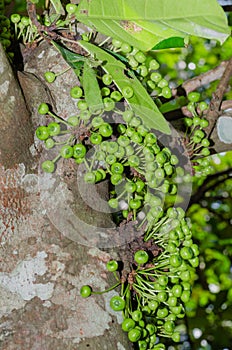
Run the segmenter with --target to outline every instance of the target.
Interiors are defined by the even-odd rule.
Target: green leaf
[[[128,43],[142,50],[146,51],[151,49],[159,43],[169,38],[174,37],[184,38],[188,35],[193,35],[211,39],[215,39],[223,43],[231,33],[230,29],[227,23],[227,18],[223,10],[216,0],[150,0],[82,0],[79,5],[76,14],[78,20],[106,35]]]
[[[89,107],[90,111],[94,112],[95,111],[103,108],[101,93],[97,79],[95,70],[86,61],[84,64],[84,68],[83,72],[82,81],[85,97],[85,99]]]
[[[153,128],[162,132],[166,134],[170,134],[170,129],[168,123],[165,119],[152,99],[140,82],[135,76],[132,72],[127,71],[126,66],[120,61],[102,49],[88,42],[83,41],[79,41],[80,46],[81,46],[86,50],[94,57],[98,60],[102,62],[102,69],[107,73],[111,75],[115,84],[121,92],[124,88],[129,86],[133,89],[134,93],[132,97],[127,99],[128,103],[135,112],[138,115],[142,118],[144,122],[148,127]],[[129,77],[127,73],[131,75]]]
[[[52,43],[55,47],[61,54],[62,56],[65,60],[71,67],[75,72],[78,75],[79,72],[82,67],[83,69],[84,64],[84,60],[85,61],[89,59],[83,56],[84,55],[77,54],[65,48],[53,41]]]
[[[180,97],[167,102],[161,105],[160,108],[159,108],[162,113],[166,113],[179,109],[188,103],[188,100],[184,96],[180,96]]]
[[[50,0],[55,10],[56,14],[61,15],[65,15],[65,12],[60,0]]]
[[[152,50],[157,50],[173,48],[184,47],[186,46],[185,39],[180,37],[172,37],[167,39],[166,39],[160,42],[153,47]]]

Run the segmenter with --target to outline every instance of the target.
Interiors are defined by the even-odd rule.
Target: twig
[[[196,193],[192,195],[189,206],[190,206],[195,203],[198,203],[201,198],[203,197],[206,192],[217,186],[221,183],[225,181],[232,176],[232,168],[229,168],[229,169],[222,171],[222,172],[210,175],[205,179],[202,185],[198,188]],[[218,179],[218,181],[211,183],[211,182],[216,179]]]
[[[220,110],[223,97],[229,83],[229,81],[232,75],[232,57],[228,62],[225,69],[221,79],[213,96],[209,107],[209,111],[206,116],[209,122],[208,126],[205,130],[206,134],[210,137],[218,118],[220,114]]]
[[[183,83],[182,86],[186,92],[186,94],[197,89],[202,86],[206,85],[216,80],[222,79],[221,78],[225,70],[229,61],[222,61],[219,66],[216,67],[198,76],[188,80]]]
[[[40,23],[37,18],[36,7],[36,5],[27,0],[27,9],[28,15],[33,25],[35,25],[38,31],[39,35],[43,37],[45,39],[51,40],[55,40],[58,39],[59,35],[53,31],[56,29],[55,23],[50,26],[45,26]]]

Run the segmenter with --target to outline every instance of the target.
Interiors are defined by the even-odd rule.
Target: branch
[[[232,57],[227,63],[224,72],[215,92],[213,95],[211,102],[210,101],[209,111],[206,116],[209,122],[209,126],[205,129],[206,134],[207,134],[209,138],[215,126],[217,120],[220,114],[219,112],[221,107],[223,97],[229,83],[230,79],[232,75]]]
[[[229,61],[222,61],[220,65],[198,76],[188,80],[183,83],[182,86],[186,92],[186,94],[197,89],[202,86],[206,85],[216,80],[222,79],[221,78],[224,73]]]
[[[189,206],[190,206],[195,203],[198,203],[205,193],[213,188],[217,187],[219,184],[225,181],[232,176],[232,167],[221,172],[210,175],[205,179],[201,186],[199,186],[196,193],[192,195]],[[215,182],[211,183],[211,182],[216,179],[219,179]]]

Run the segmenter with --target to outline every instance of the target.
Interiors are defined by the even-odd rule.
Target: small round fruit
[[[83,285],[80,290],[80,295],[84,298],[85,298],[89,297],[92,293],[92,288],[88,285]]]
[[[167,333],[172,333],[175,327],[175,323],[174,322],[169,320],[170,321],[166,321],[164,325],[164,328]]]
[[[158,83],[158,87],[162,88],[163,90],[163,88],[168,86],[168,81],[165,79],[161,79]]]
[[[86,183],[93,184],[95,183],[96,177],[94,173],[95,172],[87,172],[84,176],[84,180]]]
[[[182,292],[182,290],[183,290],[181,285],[177,284],[173,286],[172,289],[172,293],[176,298],[177,296],[177,298],[181,296]]]
[[[192,250],[191,247],[182,247],[180,251],[180,255],[183,259],[188,260],[192,258],[193,256],[194,255]]]
[[[206,128],[209,124],[209,123],[207,119],[201,119],[200,126],[202,128]]]
[[[88,106],[86,101],[84,100],[79,100],[77,104],[77,106],[80,111],[84,111],[88,109]]]
[[[125,86],[122,90],[122,94],[124,97],[124,98],[128,99],[132,97],[134,95],[134,91],[132,87],[128,86]]]
[[[140,76],[145,77],[148,75],[148,70],[146,66],[146,65],[143,64],[139,66],[139,72]]]
[[[51,71],[48,71],[44,73],[45,80],[50,83],[54,82],[56,78],[56,74],[55,73]]]
[[[118,204],[118,199],[114,198],[112,198],[108,200],[108,203],[111,208],[116,209],[118,208],[119,202]]]
[[[166,317],[167,317],[167,316],[169,312],[167,308],[165,307],[161,308],[158,308],[157,313],[157,317],[162,319]]]
[[[177,297],[173,296],[169,296],[168,301],[167,299],[167,304],[172,307],[176,306],[177,304]]]
[[[161,82],[162,77],[160,73],[156,72],[152,72],[154,73],[151,73],[150,78],[153,82],[158,83],[159,83],[160,80]]]
[[[93,118],[91,122],[93,127],[95,128],[99,128],[104,122],[103,118],[98,116],[97,116]]]
[[[86,152],[86,147],[82,144],[80,143],[73,146],[73,157],[76,158],[83,158],[85,156]]]
[[[103,84],[106,85],[110,85],[112,83],[113,79],[111,75],[109,74],[104,74],[102,77]]]
[[[165,302],[168,298],[168,294],[165,292],[159,292],[157,295],[157,297],[158,301],[163,302]]]
[[[182,261],[181,257],[177,254],[174,254],[170,256],[169,261],[171,266],[175,267],[179,267],[181,265]]]
[[[118,296],[115,296],[111,298],[110,303],[110,307],[115,311],[122,311],[125,307],[125,301],[122,297]]]
[[[179,277],[180,277],[182,281],[188,282],[190,280],[191,276],[191,275],[189,270],[185,270],[187,271],[183,271],[181,272]]]
[[[77,5],[69,3],[66,5],[66,11],[70,14],[74,14],[75,13],[77,9]]]
[[[75,99],[78,99],[82,97],[83,93],[83,92],[82,88],[78,86],[75,86],[71,88],[70,93],[71,97]]]
[[[122,330],[125,330],[123,331],[128,332],[134,328],[135,326],[136,325],[134,320],[130,318],[125,318],[122,323]]]
[[[120,174],[112,174],[110,178],[110,180],[113,186],[114,185],[118,185],[122,180],[122,175]]]
[[[139,64],[136,59],[132,56],[130,56],[128,60],[128,64],[130,65],[132,69],[136,69],[137,68]]]
[[[200,98],[200,93],[196,92],[190,92],[187,96],[188,100],[191,102],[198,102]]]
[[[161,92],[162,96],[166,98],[166,99],[170,99],[172,97],[172,93],[171,89],[167,86],[166,86],[164,87],[163,87]]]
[[[191,127],[193,123],[193,118],[185,117],[184,120],[185,125],[189,127]]]
[[[50,136],[54,136],[59,135],[60,131],[60,124],[59,124],[55,122],[50,122],[52,123],[49,123],[47,127],[49,132]]]
[[[20,22],[21,18],[22,17],[18,14],[12,14],[10,18],[12,23],[16,23]]]
[[[155,70],[159,69],[160,65],[155,59],[152,59],[149,63],[149,69],[151,70]]]
[[[43,162],[41,166],[44,172],[50,173],[54,172],[55,166],[53,161],[47,160]]]
[[[110,94],[111,100],[112,98],[115,102],[119,102],[122,98],[122,94],[118,91],[114,91]]]
[[[36,130],[36,135],[39,140],[43,140],[43,141],[49,138],[50,135],[49,134],[48,128],[45,126],[39,126]]]
[[[181,297],[180,297],[182,301],[182,302],[186,303],[190,300],[191,292],[188,290],[184,290],[182,293]]]
[[[112,111],[115,107],[115,101],[110,97],[106,97],[103,99],[104,107],[105,111]]]
[[[116,156],[114,154],[111,154],[107,155],[105,159],[106,163],[110,164],[108,165],[113,165],[116,161]],[[114,175],[113,173],[112,175]]]
[[[117,271],[118,267],[118,262],[115,260],[111,260],[107,262],[106,267],[108,271],[112,272]]]
[[[199,129],[194,132],[194,136],[196,136],[202,139],[204,138],[205,134],[202,130]]]
[[[52,138],[49,138],[45,141],[45,145],[47,149],[50,149],[54,147],[55,143],[55,142]]]
[[[139,340],[138,343],[139,350],[147,350],[148,348],[148,344],[146,340]],[[144,337],[143,333],[142,336]]]
[[[178,332],[174,332],[172,335],[172,340],[175,342],[180,342],[180,333]]]
[[[112,173],[118,174],[122,174],[124,170],[124,168],[123,164],[122,164],[118,162],[115,163],[111,165],[111,169]]]
[[[142,311],[138,310],[136,310],[132,312],[132,316],[131,314],[133,320],[137,322],[139,322],[142,318],[143,316]]]
[[[122,42],[121,41],[116,39],[112,39],[112,45],[116,48],[120,48],[122,44]]]
[[[201,139],[201,145],[204,147],[208,147],[210,145],[210,141],[206,138],[205,137],[202,141]]]
[[[158,279],[158,283],[163,286],[166,286],[168,283],[168,276],[164,275],[161,275]]]
[[[156,332],[156,328],[155,325],[151,324],[153,323],[149,323],[146,325],[146,329],[150,335],[152,335]]]
[[[78,116],[70,116],[67,120],[68,124],[72,126],[77,126],[79,124],[79,120]]]
[[[156,143],[157,139],[157,138],[153,133],[150,133],[146,134],[144,141],[145,145],[146,144],[152,145]]]
[[[132,342],[136,342],[140,339],[142,334],[140,329],[136,328],[134,328],[128,332],[128,339]]]
[[[129,201],[129,205],[131,209],[138,209],[140,208],[142,204],[140,200],[138,199],[132,199]]]
[[[203,148],[200,153],[201,155],[206,156],[210,155],[210,150],[207,148]]]
[[[137,61],[137,62],[142,63],[144,63],[146,59],[146,57],[144,53],[140,51],[139,51],[134,55],[136,56],[134,56]]]
[[[92,133],[90,137],[90,141],[92,144],[96,144],[96,145],[101,143],[102,139],[102,136],[100,134],[96,133]]]
[[[112,135],[113,131],[113,130],[110,124],[106,123],[103,123],[99,128],[99,133],[104,137],[108,137]]]
[[[145,183],[141,180],[137,180],[135,184],[136,186],[136,192],[138,192],[138,193],[142,191],[144,189],[145,185]]]
[[[146,264],[148,262],[149,258],[149,256],[147,252],[143,250],[138,250],[134,255],[134,261],[135,259],[136,263],[141,264]]]
[[[201,118],[197,116],[196,115],[193,119],[193,125],[197,126],[200,125],[201,121]]]
[[[208,109],[208,104],[206,102],[202,101],[199,103],[199,107],[202,112]]]
[[[62,157],[68,159],[66,158],[71,158],[73,155],[73,147],[68,145],[65,145],[61,148],[60,153]]]
[[[121,51],[124,53],[130,53],[132,51],[132,47],[127,43],[123,42],[121,46]]]
[[[38,108],[38,113],[42,115],[47,114],[49,112],[49,108],[47,104],[45,103],[41,103]]]

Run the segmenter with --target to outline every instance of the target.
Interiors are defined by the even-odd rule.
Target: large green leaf
[[[193,35],[211,39],[215,39],[223,43],[230,34],[230,29],[227,24],[227,19],[225,13],[216,0],[118,0],[82,0],[79,5],[76,15],[78,20],[104,34],[128,43],[142,50],[150,50],[160,42],[171,37],[180,37],[184,38],[187,35]]]
[[[172,37],[167,39],[166,39],[160,42],[153,47],[152,50],[159,50],[173,48],[185,47],[186,45],[185,39],[180,37]]]
[[[97,60],[102,62],[101,66],[105,72],[111,75],[115,84],[121,92],[122,92],[125,87],[129,86],[133,89],[134,93],[132,97],[127,99],[128,103],[135,112],[137,114],[142,118],[144,122],[148,127],[153,128],[162,132],[166,134],[170,134],[170,129],[168,123],[165,119],[152,99],[140,82],[135,76],[132,72],[128,72],[126,66],[120,61],[102,49],[88,42],[83,41],[79,41],[79,44],[93,56]]]
[[[93,69],[87,61],[84,64],[84,68],[83,72],[82,81],[85,97],[85,99],[91,111],[95,111],[94,110],[103,108],[101,93],[94,68]]]
[[[65,60],[75,72],[78,76],[80,75],[76,73],[84,66],[84,61],[86,61],[88,59],[82,55],[75,53],[67,49],[53,41],[52,42],[52,43],[56,49],[60,52],[62,56]]]

